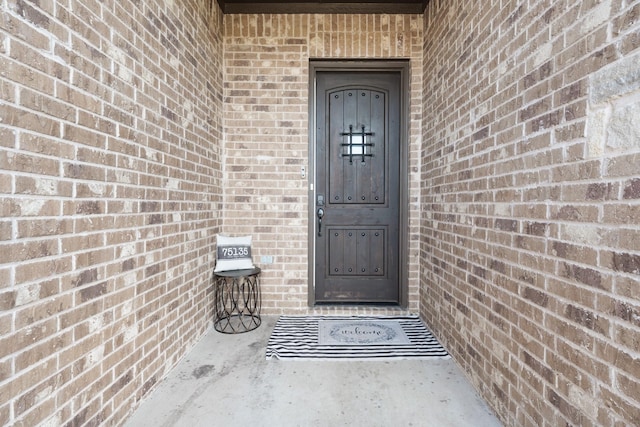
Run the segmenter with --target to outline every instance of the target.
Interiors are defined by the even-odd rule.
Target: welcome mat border
[[[344,316],[328,315],[282,315],[278,319],[269,339],[266,350],[266,359],[279,359],[318,360],[327,359],[331,360],[402,359],[425,358],[450,358],[449,354],[433,335],[423,322],[418,315],[387,316],[373,315],[348,315]],[[321,319],[330,320],[397,320],[409,338],[411,344],[367,345],[352,345],[326,346],[318,345],[318,324]]]

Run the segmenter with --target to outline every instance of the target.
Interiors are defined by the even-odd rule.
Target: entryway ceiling
[[[347,0],[332,1],[324,0],[296,0],[292,1],[256,0],[217,0],[223,12],[228,14],[267,13],[281,14],[308,13],[339,14],[366,14],[370,13],[419,14],[423,13],[429,0],[398,0],[394,1],[384,0],[371,0],[367,1]]]

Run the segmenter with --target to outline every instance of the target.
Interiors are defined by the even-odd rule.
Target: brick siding
[[[272,256],[274,263],[262,266],[263,313],[339,312],[344,313],[371,311],[371,308],[348,308],[330,307],[312,309],[308,308],[308,210],[309,178],[301,176],[301,166],[309,170],[308,106],[309,100],[309,58],[395,58],[410,59],[411,101],[409,164],[410,196],[409,219],[412,237],[419,233],[419,168],[422,62],[422,15],[325,15],[303,14],[299,15],[225,15],[225,147],[225,197],[223,230],[231,234],[252,234],[254,257],[258,264],[263,256]],[[409,241],[409,310],[418,311],[418,267],[419,243],[416,237]]]
[[[640,4],[628,0],[465,2],[458,0],[431,0],[424,15],[225,15],[212,0],[83,1],[79,0],[0,0],[0,425],[119,425],[211,325],[211,281],[216,233],[254,236],[254,260],[262,267],[263,313],[374,312],[372,308],[308,308],[308,200],[309,188],[308,83],[310,58],[401,58],[410,60],[408,311],[419,311],[506,426],[615,426],[640,424],[640,298],[640,201],[640,72]],[[273,264],[261,264],[262,257],[273,257]]]
[[[425,13],[423,146],[422,150],[421,307],[425,318],[507,426],[605,426],[640,425],[640,243],[640,194],[638,185],[640,173],[640,3],[627,1],[541,1],[475,2],[431,0]]]
[[[221,154],[222,116],[221,12],[210,1],[42,1],[6,0],[0,2],[0,222],[0,425],[117,425],[210,326],[212,250],[219,227],[222,196]]]

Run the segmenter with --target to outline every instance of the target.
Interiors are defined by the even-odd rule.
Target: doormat
[[[382,319],[368,320],[358,319],[336,320],[320,319],[318,322],[318,345],[368,345],[401,344],[405,345],[410,344],[409,338],[405,333],[397,320]]]
[[[266,354],[267,360],[274,358],[281,359],[350,359],[354,360],[373,359],[448,358],[449,355],[427,328],[419,317],[415,316],[282,316],[278,319],[267,345]]]

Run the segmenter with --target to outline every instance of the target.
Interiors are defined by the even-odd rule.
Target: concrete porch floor
[[[262,426],[462,426],[485,427],[501,425],[451,359],[380,361],[288,361],[265,359],[266,344],[278,317],[262,315],[262,325],[254,331],[236,335],[226,335],[211,329],[143,402],[125,425],[129,427],[150,426],[156,427],[249,425]]]

